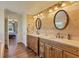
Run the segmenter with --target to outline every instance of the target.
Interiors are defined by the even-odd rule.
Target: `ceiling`
[[[55,3],[57,2],[53,1],[0,1],[0,7],[3,7],[12,11],[23,14],[24,13],[31,14],[35,14],[49,7]]]

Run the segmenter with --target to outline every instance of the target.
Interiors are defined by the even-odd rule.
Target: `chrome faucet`
[[[70,40],[70,34],[67,34],[67,39]]]
[[[60,33],[57,33],[56,38],[60,38]]]
[[[56,36],[56,38],[62,38],[60,39],[67,38],[69,41],[71,39],[70,34],[67,34],[65,38],[64,35],[63,35],[59,33],[57,33]]]

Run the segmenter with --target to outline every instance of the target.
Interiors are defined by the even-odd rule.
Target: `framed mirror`
[[[38,30],[42,29],[41,28],[41,25],[42,23],[40,18],[37,18],[35,23],[37,31]]]
[[[69,17],[66,11],[64,10],[60,10],[58,11],[57,11],[54,17],[54,27],[55,25],[56,29],[61,30],[67,27],[67,26],[69,22]]]

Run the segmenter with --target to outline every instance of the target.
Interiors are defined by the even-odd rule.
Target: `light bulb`
[[[42,16],[43,16],[43,13],[39,14]]]
[[[54,10],[57,10],[58,8],[59,7],[55,6]]]
[[[38,16],[40,16],[39,13]]]
[[[64,4],[63,2],[61,6],[63,7],[66,6],[65,2]]]
[[[54,11],[50,9],[49,10],[50,13]]]

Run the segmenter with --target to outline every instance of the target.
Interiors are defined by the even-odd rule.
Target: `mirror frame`
[[[61,30],[65,29],[67,26],[69,22],[69,18],[68,13],[64,10],[60,10],[56,12],[54,16],[54,25],[56,29]],[[66,14],[67,20],[66,18],[67,21],[64,27],[62,28],[58,28],[55,23],[55,21],[56,15],[61,11],[62,11]]]
[[[40,18],[37,18],[35,24],[37,30],[40,30],[41,28],[42,23]],[[39,22],[39,27],[37,23],[37,22]]]

